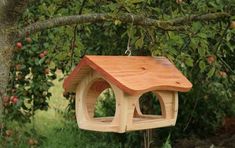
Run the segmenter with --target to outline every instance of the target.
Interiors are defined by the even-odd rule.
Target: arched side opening
[[[134,122],[136,121],[140,121],[148,119],[164,118],[165,113],[164,106],[162,99],[156,92],[147,92],[143,94],[139,97],[137,104],[136,102],[136,106],[134,114]]]
[[[161,107],[158,96],[155,93],[151,92],[147,92],[140,96],[139,100],[140,110],[142,114],[149,115],[161,115]]]
[[[114,117],[115,113],[116,100],[115,95],[112,89],[113,88],[105,88],[107,89],[103,90],[97,98],[94,111],[94,115],[93,118],[99,118],[106,117],[106,118],[110,117],[110,118]]]
[[[177,92],[169,91],[153,91],[144,94],[136,101],[135,110],[133,117],[132,124],[126,127],[128,131],[147,129],[171,126],[175,125],[177,115],[178,107],[178,94]],[[148,103],[146,104],[146,108],[139,103],[142,99],[144,97]]]
[[[91,82],[90,88],[89,86],[87,93],[83,96],[85,96],[84,100],[85,110],[87,111],[88,115],[88,120],[100,122],[112,122],[115,114],[116,105],[116,101],[115,96],[111,87],[109,83],[103,79],[102,78],[98,78]]]

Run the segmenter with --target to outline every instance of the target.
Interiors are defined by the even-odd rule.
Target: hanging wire
[[[131,54],[130,43],[130,37],[129,35],[127,46],[127,48],[125,52],[126,55],[131,56],[132,52]]]
[[[126,55],[131,56],[132,52],[131,50],[130,43],[131,35],[128,35],[128,39],[127,48],[125,52]],[[131,29],[132,31],[134,20],[134,18],[132,14],[131,16],[132,20]]]

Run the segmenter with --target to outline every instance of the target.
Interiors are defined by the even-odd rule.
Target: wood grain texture
[[[95,72],[95,71],[91,71],[87,73],[79,84],[76,89],[76,115],[78,126],[82,129],[97,131],[108,132],[119,132],[120,130],[120,126],[119,121],[117,118],[119,117],[119,113],[116,111],[114,117],[94,117],[95,105],[98,97],[103,91],[104,90],[108,88],[114,88],[113,90],[116,90],[115,86],[110,85],[109,82],[105,81],[102,76]],[[118,110],[119,112],[119,109],[115,109]]]
[[[187,79],[169,60],[164,57],[159,57],[137,56],[85,56],[78,65],[73,71],[66,79],[64,82],[64,87],[65,91],[71,92],[75,92],[76,87],[87,73],[93,69],[95,71],[101,75],[107,80],[118,87],[125,92],[132,95],[139,94],[149,91],[156,90],[163,90],[180,91],[184,92],[189,91],[192,87],[192,85]]]
[[[178,93],[174,91],[153,91],[158,97],[160,103],[161,109],[161,115],[146,115],[141,112],[139,103],[139,99],[142,94],[134,95],[130,95],[126,93],[115,85],[111,84],[110,82],[105,80],[104,77],[95,71],[91,70],[91,71],[87,73],[78,85],[76,89],[76,114],[78,125],[82,129],[105,132],[114,132],[123,133],[129,131],[140,130],[152,128],[158,128],[167,126],[171,126],[175,125],[176,120],[177,116],[178,106]],[[99,95],[107,88],[111,88],[115,95],[116,106],[115,113],[114,117],[94,117],[95,105]]]

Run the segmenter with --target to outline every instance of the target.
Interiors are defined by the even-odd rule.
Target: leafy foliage
[[[97,99],[95,107],[95,117],[104,117],[113,116],[115,115],[115,111],[116,107],[115,100],[116,99],[114,94],[113,90],[109,88],[109,89],[104,90],[99,96]]]
[[[79,62],[81,57],[85,54],[108,55],[124,55],[129,37],[132,55],[142,55],[165,56],[175,63],[178,68],[188,77],[193,84],[193,89],[188,93],[180,94],[179,113],[176,127],[173,127],[168,130],[173,133],[171,137],[192,134],[197,134],[203,136],[214,133],[224,116],[234,116],[235,99],[235,74],[234,70],[235,60],[234,54],[235,44],[235,30],[229,27],[231,21],[235,19],[234,13],[235,2],[228,0],[210,0],[206,1],[194,0],[177,1],[149,0],[115,0],[117,1],[95,0],[76,1],[74,0],[41,0],[36,4],[29,6],[19,22],[19,28],[40,20],[44,20],[57,16],[77,14],[81,11],[84,14],[95,12],[99,13],[108,12],[118,15],[127,12],[145,16],[151,18],[163,20],[185,16],[192,14],[201,14],[211,12],[227,12],[231,14],[230,20],[217,20],[210,22],[192,22],[192,24],[184,27],[186,31],[165,31],[153,27],[135,26],[131,24],[126,25],[118,20],[111,23],[78,25],[74,26],[66,26],[43,31],[39,33],[30,35],[33,41],[29,43],[23,38],[17,38],[16,42],[23,42],[23,47],[15,53],[12,69],[12,81],[9,87],[9,96],[16,96],[20,99],[16,104],[10,103],[5,106],[5,112],[10,119],[20,119],[24,121],[29,120],[35,110],[48,108],[47,100],[51,94],[47,91],[52,85],[51,81],[56,77],[55,70],[61,70],[66,76],[74,66]],[[42,59],[39,55],[45,51],[49,51]],[[163,135],[168,135],[167,131],[163,130]]]

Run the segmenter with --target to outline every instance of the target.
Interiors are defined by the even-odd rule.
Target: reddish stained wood
[[[74,92],[78,84],[89,71],[93,70],[97,72],[101,75],[107,80],[117,86],[125,92],[132,95],[154,90],[165,90],[180,91],[184,92],[189,91],[192,87],[192,85],[187,79],[169,60],[164,57],[135,56],[85,56],[78,65],[73,71],[66,79],[64,82],[64,87],[65,91]]]
[[[98,92],[101,92],[107,88],[110,88],[110,85],[105,81],[101,79],[102,80],[98,80],[93,83],[90,89]]]

